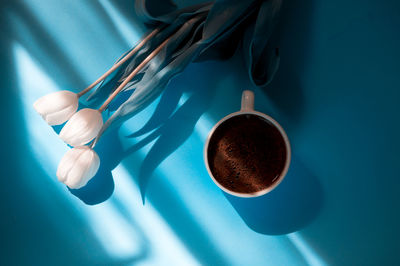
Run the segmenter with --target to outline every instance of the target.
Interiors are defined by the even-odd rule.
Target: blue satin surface
[[[0,230],[1,236],[0,265],[396,265],[400,263],[398,242],[400,218],[399,210],[400,134],[399,112],[400,86],[400,36],[398,32],[400,21],[398,1],[345,1],[287,0],[283,2],[280,19],[273,38],[280,50],[280,67],[272,82],[265,88],[255,87],[249,79],[246,63],[238,52],[227,61],[208,61],[192,63],[177,77],[171,81],[161,96],[151,105],[102,138],[96,147],[101,159],[99,174],[82,190],[70,190],[56,180],[57,164],[68,148],[57,136],[60,127],[51,128],[33,111],[32,104],[37,98],[50,92],[64,89],[79,91],[108,69],[116,59],[138,41],[146,30],[135,13],[133,1],[120,0],[81,1],[20,0],[0,3],[1,57],[1,126]],[[293,154],[291,167],[284,181],[272,192],[260,198],[243,199],[224,194],[209,178],[203,162],[203,146],[210,129],[222,117],[239,109],[241,92],[245,89],[255,90],[257,110],[271,115],[285,128],[292,144]],[[202,1],[176,0],[179,8]]]

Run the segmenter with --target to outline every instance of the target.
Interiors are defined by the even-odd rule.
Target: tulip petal
[[[86,185],[89,180],[95,175],[99,168],[100,164],[100,160],[96,152],[87,146],[82,146],[71,149],[64,156],[60,162],[57,172],[57,176],[60,181],[64,183],[69,187],[73,189],[77,189],[82,187]]]
[[[70,119],[77,110],[78,108],[78,104],[76,101],[76,104],[71,105],[57,112],[52,113],[45,116],[44,119],[48,124],[52,126],[55,125],[59,125]]]
[[[63,141],[72,146],[80,146],[86,144],[96,137],[101,128],[103,124],[101,113],[97,110],[85,108],[73,115],[63,128],[60,133],[60,137]]]
[[[71,170],[73,168],[74,164],[85,150],[83,147],[76,147],[78,148],[71,149],[64,155],[59,164],[57,171],[57,176],[59,181],[62,182],[66,181],[68,174]]]
[[[78,108],[78,95],[70,91],[59,91],[52,93],[48,94],[38,99],[33,105],[34,108],[42,117],[49,125],[58,125],[63,123],[69,119],[76,111]]]
[[[79,188],[86,184],[88,180],[88,176],[90,168],[90,162],[91,162],[93,158],[93,154],[88,152],[86,152],[82,154],[76,162],[74,166],[71,170],[68,175],[68,178],[65,184],[71,188]]]

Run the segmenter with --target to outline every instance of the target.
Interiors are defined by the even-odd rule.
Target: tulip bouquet
[[[67,91],[61,91],[43,96],[34,103],[34,108],[49,125],[60,125],[65,123],[59,135],[62,140],[72,147],[61,160],[57,172],[57,178],[71,188],[82,188],[97,173],[100,163],[99,157],[93,149],[103,133],[111,126],[118,125],[138,113],[160,95],[171,79],[185,68],[190,62],[230,57],[241,45],[251,80],[255,86],[264,86],[270,82],[279,65],[279,56],[276,48],[271,47],[269,40],[282,0],[221,0],[178,9],[170,1],[142,0],[135,0],[135,10],[140,18],[153,30],[135,46],[121,57],[110,69],[89,86],[78,93]],[[122,91],[129,95],[114,112],[109,112],[107,120],[103,123],[103,112]],[[78,111],[79,98],[94,89],[88,98],[93,104],[102,103],[98,109],[85,108]]]

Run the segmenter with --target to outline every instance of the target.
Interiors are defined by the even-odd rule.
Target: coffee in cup
[[[273,119],[265,114],[254,111],[254,94],[250,91],[244,91],[242,97],[242,107],[241,111],[229,115],[216,124],[212,130],[207,140],[204,152],[206,166],[210,175],[216,184],[227,193],[241,197],[253,197],[262,195],[267,193],[276,187],[282,180],[286,174],[289,166],[291,153],[289,141],[286,134],[280,125]]]

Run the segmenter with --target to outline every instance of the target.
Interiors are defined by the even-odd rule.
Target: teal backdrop
[[[83,189],[70,191],[58,181],[55,174],[59,160],[68,149],[57,136],[60,127],[50,128],[33,110],[32,103],[44,94],[63,89],[79,91],[108,69],[119,56],[133,45],[146,31],[135,15],[133,1],[119,0],[79,1],[57,0],[0,0],[0,74],[1,141],[0,208],[0,265],[316,265],[399,265],[400,183],[400,121],[399,117],[400,83],[400,2],[393,0],[378,1],[284,0],[281,19],[274,36],[274,42],[280,47],[281,65],[272,83],[265,88],[254,88],[250,83],[240,52],[227,61],[210,61],[192,64],[169,84],[160,98],[117,130],[108,133],[96,147],[101,159],[100,173]],[[292,165],[283,183],[271,193],[257,199],[240,199],[225,194],[210,180],[203,163],[203,146],[209,130],[222,117],[239,109],[241,92],[245,89],[254,90],[256,97],[255,109],[273,116],[286,129],[293,149]],[[190,5],[195,1],[179,0],[178,6]]]

